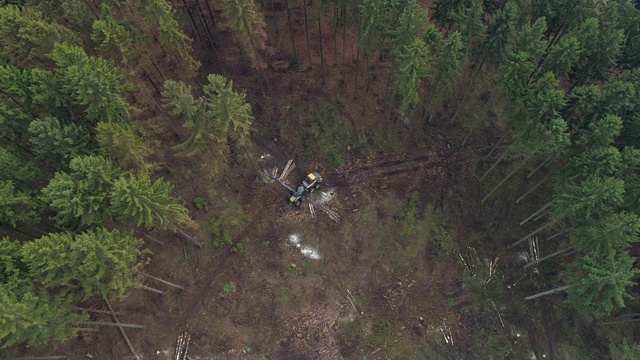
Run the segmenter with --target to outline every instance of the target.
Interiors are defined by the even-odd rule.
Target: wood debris
[[[286,179],[296,166],[294,162],[293,164],[293,159],[289,159],[287,163],[281,174],[278,178],[278,179],[282,180]]]
[[[187,354],[191,335],[184,332],[178,336],[175,353],[174,360],[185,360],[189,359]]]
[[[330,219],[337,223],[339,223],[340,219],[338,214],[334,211],[329,208],[324,204],[320,203],[321,204],[317,204],[320,209],[328,215]]]

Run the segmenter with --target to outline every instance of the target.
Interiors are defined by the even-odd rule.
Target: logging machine
[[[302,184],[295,189],[292,188],[279,179],[265,174],[264,175],[273,180],[277,182],[286,188],[289,192],[288,200],[292,204],[297,207],[302,203],[304,197],[307,193],[311,193],[316,190],[323,181],[323,180],[320,174],[316,172],[312,172],[314,173],[309,173],[303,181]]]

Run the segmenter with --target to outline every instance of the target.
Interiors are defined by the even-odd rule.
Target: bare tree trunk
[[[143,285],[140,285],[141,288],[148,291],[156,293],[162,295],[164,295],[164,292],[160,290]]]
[[[622,320],[614,321],[602,322],[596,324],[599,326],[608,325],[625,323],[636,322],[640,321],[640,319],[625,319],[627,320]]]
[[[136,360],[140,360],[141,358],[140,357],[135,350],[132,344],[123,327],[122,326],[118,326],[120,332],[128,346],[130,350],[136,359]],[[111,310],[114,321],[116,324],[120,325],[121,323],[118,318],[113,309],[106,296],[103,293],[103,298],[109,309]]]
[[[551,201],[545,205],[530,216],[522,221],[520,223],[521,227],[523,225],[530,220],[553,204],[554,201]]]
[[[120,323],[103,322],[97,321],[80,321],[76,323],[82,325],[107,326],[117,326],[129,328],[143,329],[144,327],[145,326],[136,324]]]
[[[518,203],[521,201],[528,195],[532,192],[536,190],[539,186],[548,180],[551,175],[552,174],[550,174],[535,185],[526,192],[521,197],[516,200],[516,203]]]
[[[305,27],[306,36],[307,48],[308,55],[309,69],[312,69],[312,63],[310,47],[309,32],[308,17],[306,0],[302,0],[303,4],[304,13]]]
[[[531,178],[537,171],[546,165],[552,162],[557,155],[558,154],[553,153],[539,165],[531,172],[526,176],[527,179]]]
[[[463,97],[459,103],[454,113],[448,123],[451,124],[454,122],[459,112],[466,103],[467,98],[471,94],[474,87],[475,82],[487,58],[487,55],[485,55],[477,70],[471,80],[465,92]]]
[[[567,285],[543,292],[530,296],[524,298],[524,300],[532,300],[540,297],[557,293],[578,286],[577,284],[572,284],[574,285]]]
[[[322,17],[322,0],[317,0],[317,11],[318,21],[319,39],[319,43],[321,59],[321,72],[322,84],[325,85],[325,81],[324,66],[325,65],[324,60],[323,48],[322,33],[321,19]]]
[[[493,192],[494,192],[503,184],[514,174],[521,168],[524,166],[529,159],[533,156],[534,152],[532,152],[527,158],[523,160],[517,165],[515,169],[514,169],[497,185],[481,200],[481,204],[488,199]]]
[[[551,225],[555,223],[556,222],[547,222],[547,223],[541,226],[537,229],[531,233],[525,236],[508,247],[512,248],[523,242],[532,236],[543,230]]]
[[[291,22],[291,13],[290,9],[289,0],[285,0],[285,4],[287,11],[287,16],[288,26],[290,34],[294,58],[294,63],[298,63],[297,53],[294,36],[293,29]]]
[[[183,290],[185,289],[184,287],[171,282],[143,273],[139,273],[142,275],[146,277],[148,277],[155,280],[170,286]]]
[[[533,262],[527,264],[522,267],[525,269],[531,266],[538,264],[543,261],[556,256],[563,253],[568,251],[572,249],[572,247],[569,247],[555,252],[551,254],[537,260]]]
[[[84,311],[94,313],[104,314],[115,315],[123,315],[123,313],[121,312],[115,312],[112,310],[108,311],[104,310],[93,309],[89,308],[78,307],[74,307],[73,310]]]
[[[215,26],[215,22],[209,2],[209,0],[205,0],[205,3],[209,14],[212,22],[212,26],[216,27]]]

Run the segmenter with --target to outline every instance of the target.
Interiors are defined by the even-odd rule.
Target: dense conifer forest
[[[0,358],[45,359],[640,359],[640,275],[640,115],[640,1],[561,0],[0,0]],[[320,189],[308,192],[299,208],[289,203],[287,194],[313,171],[323,175]]]

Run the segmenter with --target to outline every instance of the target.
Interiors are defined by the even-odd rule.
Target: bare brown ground
[[[439,134],[439,117],[428,139],[416,137],[417,125],[406,125],[400,145],[382,149],[372,158],[349,151],[345,165],[336,169],[318,160],[308,164],[300,163],[290,178],[296,183],[306,171],[317,170],[325,175],[324,190],[335,186],[341,223],[336,223],[320,212],[313,220],[305,207],[292,208],[285,202],[285,189],[256,180],[257,170],[283,165],[301,149],[284,142],[279,125],[282,116],[303,116],[311,101],[329,102],[353,124],[356,133],[370,127],[378,138],[388,137],[396,125],[386,121],[387,59],[373,60],[367,89],[364,88],[364,56],[355,46],[356,35],[348,31],[345,55],[339,26],[336,54],[330,17],[323,22],[325,81],[321,79],[317,20],[310,23],[312,61],[309,65],[301,3],[291,5],[297,61],[294,57],[283,0],[275,1],[276,15],[270,13],[270,3],[265,1],[269,40],[261,55],[272,92],[262,99],[259,83],[266,88],[266,81],[251,68],[228,31],[213,27],[218,50],[224,59],[224,68],[237,89],[246,89],[261,132],[253,135],[259,147],[250,152],[251,162],[242,154],[235,154],[243,168],[235,168],[224,189],[217,189],[201,171],[206,158],[175,159],[168,147],[186,137],[179,123],[163,123],[156,109],[156,127],[144,126],[161,141],[159,161],[170,164],[158,172],[176,184],[178,194],[190,204],[194,197],[206,197],[212,205],[203,211],[191,207],[193,218],[202,222],[229,207],[246,216],[230,229],[235,243],[242,242],[245,251],[233,254],[229,248],[211,249],[205,226],[198,235],[205,246],[200,249],[172,234],[156,234],[165,244],[147,243],[155,255],[146,272],[185,286],[185,291],[173,290],[155,282],[146,284],[168,291],[164,296],[133,288],[124,300],[111,299],[123,322],[144,324],[145,330],[127,329],[127,333],[143,359],[171,359],[177,336],[184,331],[192,335],[188,354],[194,359],[356,359],[425,358],[422,349],[430,343],[446,349],[440,327],[445,323],[462,348],[473,341],[465,331],[465,319],[460,309],[470,302],[469,294],[460,290],[461,268],[454,255],[439,257],[433,244],[421,247],[410,263],[403,258],[404,245],[419,239],[397,239],[392,218],[400,213],[410,193],[419,191],[421,201],[444,211],[448,230],[460,244],[470,241],[468,218],[454,185],[476,176],[468,163],[481,150],[477,148],[460,152]],[[67,354],[72,359],[133,359],[116,328],[104,328],[94,333],[85,333],[54,351]],[[196,40],[195,55],[203,63],[202,74],[223,72],[210,50]],[[290,234],[300,234],[304,243],[317,247],[322,257],[318,260],[307,259],[287,241]],[[272,159],[259,159],[263,153],[272,153]],[[315,16],[316,8],[310,7],[310,15]],[[95,318],[108,322],[107,315]]]

